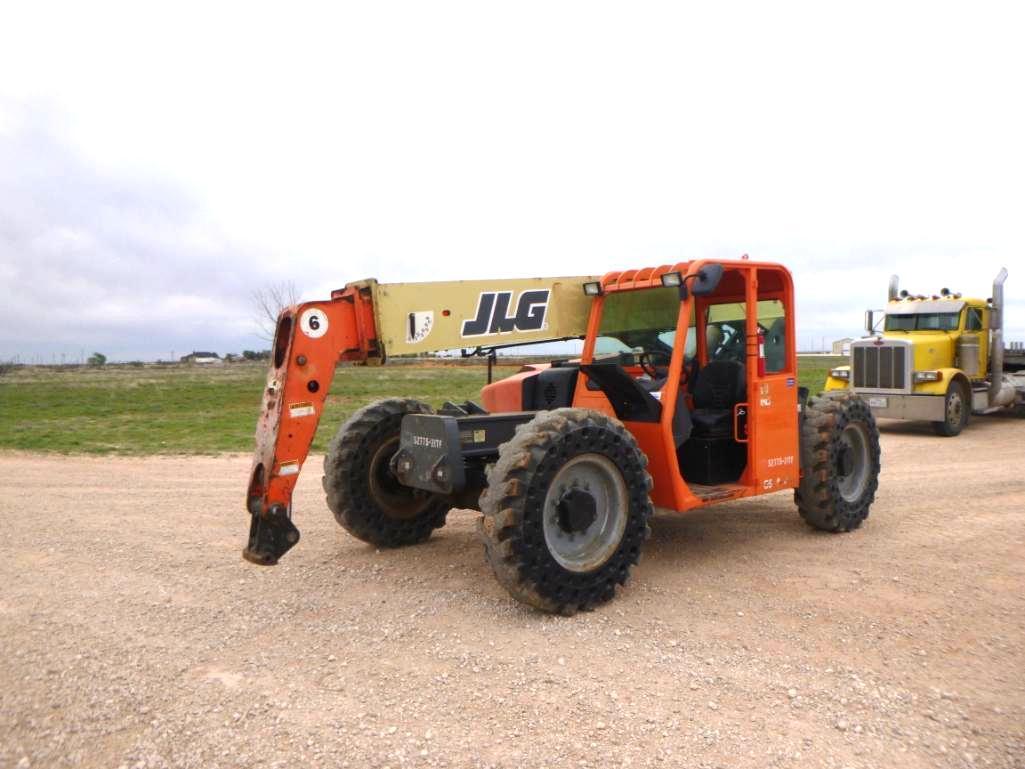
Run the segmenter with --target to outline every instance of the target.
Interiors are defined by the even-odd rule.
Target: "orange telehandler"
[[[424,542],[454,508],[476,509],[486,556],[499,580],[515,598],[545,611],[568,614],[609,601],[637,562],[655,509],[679,512],[744,497],[792,489],[800,514],[812,527],[833,532],[851,531],[865,520],[876,491],[880,464],[879,436],[870,410],[858,395],[847,390],[813,397],[797,385],[793,282],[784,266],[742,259],[722,262],[696,261],[567,278],[407,284],[350,283],[326,300],[299,304],[281,312],[258,428],[247,502],[252,524],[244,558],[271,566],[300,539],[292,518],[291,494],[313,438],[338,361],[380,365],[391,355],[460,348],[489,356],[489,380],[478,403],[445,403],[437,412],[415,399],[391,398],[363,407],[342,426],[325,454],[323,482],[328,506],[347,532],[380,548]],[[526,366],[505,380],[489,382],[496,348],[535,342],[582,338],[580,358]]]

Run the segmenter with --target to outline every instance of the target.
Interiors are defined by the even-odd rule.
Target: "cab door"
[[[752,270],[747,289],[747,352],[748,388],[747,421],[748,461],[745,484],[753,487],[753,493],[764,493],[797,487],[800,476],[798,418],[798,394],[792,283],[789,273],[783,267]]]
[[[978,364],[973,371],[965,368],[966,362],[959,361],[959,365],[971,379],[979,379],[984,378],[988,370],[989,336],[987,331],[988,319],[984,314],[988,315],[988,311],[978,307],[969,306],[964,309],[964,329],[962,336],[973,339],[978,351]]]

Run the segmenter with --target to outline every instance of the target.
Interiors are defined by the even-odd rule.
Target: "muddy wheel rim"
[[[573,572],[590,572],[603,566],[615,552],[622,540],[626,528],[628,513],[628,493],[625,481],[618,467],[605,455],[589,453],[576,456],[565,463],[555,474],[546,493],[543,510],[543,528],[546,545],[554,560],[562,567]]]
[[[953,390],[947,400],[946,413],[948,424],[955,427],[961,423],[963,416],[964,404],[960,392]]]
[[[403,520],[413,518],[424,510],[429,502],[429,495],[401,484],[392,472],[390,466],[390,460],[399,447],[399,437],[395,436],[385,440],[374,449],[370,461],[368,473],[370,498],[387,517]]]
[[[857,502],[863,494],[868,484],[869,474],[869,460],[868,437],[864,426],[859,424],[849,424],[842,431],[840,437],[840,448],[837,459],[837,473],[839,489],[842,498],[849,503]]]

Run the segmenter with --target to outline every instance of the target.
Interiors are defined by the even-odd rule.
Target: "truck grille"
[[[904,389],[906,385],[906,346],[877,345],[853,346],[853,383],[855,388],[898,389]]]

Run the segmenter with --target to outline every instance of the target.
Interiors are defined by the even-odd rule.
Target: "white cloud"
[[[1018,95],[1025,54],[1017,39],[1023,15],[1017,4],[871,3],[843,6],[810,2],[759,4],[552,4],[411,3],[260,6],[253,4],[19,4],[6,11],[0,35],[0,124],[0,143],[16,144],[0,172],[2,222],[48,240],[48,270],[23,265],[24,253],[0,255],[18,262],[19,307],[67,306],[69,292],[53,282],[109,288],[117,274],[133,276],[119,303],[178,289],[205,300],[211,326],[233,329],[222,344],[234,344],[248,314],[246,290],[262,281],[292,277],[307,296],[370,274],[385,281],[596,272],[699,256],[764,258],[784,262],[796,273],[801,335],[817,338],[857,333],[864,307],[881,305],[890,272],[930,293],[944,284],[983,296],[1001,263],[1010,269],[1008,322],[1014,338],[1025,338],[1025,235],[1022,231],[1025,109]],[[6,338],[0,354],[93,332],[72,325],[55,334]],[[173,340],[155,328],[140,339],[164,349]]]

